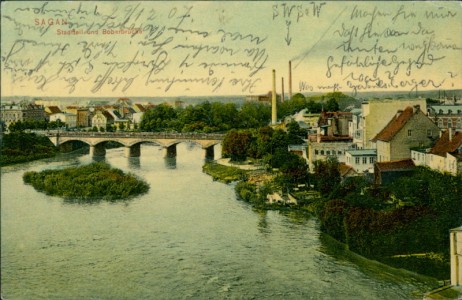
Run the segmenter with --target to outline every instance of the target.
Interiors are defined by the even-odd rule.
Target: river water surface
[[[254,211],[251,206],[236,199],[233,186],[216,182],[202,172],[203,150],[188,144],[179,144],[177,159],[164,159],[162,150],[155,146],[143,145],[140,158],[124,158],[122,149],[109,149],[104,160],[113,166],[135,174],[150,183],[150,191],[146,194],[123,202],[88,204],[72,203],[57,197],[48,197],[22,182],[23,173],[30,170],[52,169],[91,163],[92,159],[87,155],[62,155],[56,158],[1,168],[1,286],[3,299],[422,299],[423,293],[433,288],[435,281],[412,273],[396,270],[352,254],[320,232],[317,218],[273,211],[265,212]]]

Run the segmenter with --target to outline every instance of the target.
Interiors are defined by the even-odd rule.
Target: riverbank
[[[278,190],[274,183],[274,174],[261,170],[254,180],[249,180],[254,170],[247,170],[246,177],[235,185],[235,190],[239,198],[260,209],[304,210],[320,218],[322,230],[347,246],[353,251],[368,258],[376,260],[396,268],[403,268],[427,276],[433,277],[442,281],[449,279],[449,259],[446,254],[445,247],[440,245],[446,237],[438,229],[453,223],[457,218],[448,216],[454,199],[448,199],[446,208],[432,206],[428,203],[394,208],[393,204],[386,205],[377,210],[363,206],[373,201],[377,202],[375,206],[386,202],[374,191],[363,192],[364,196],[354,192],[344,198],[329,200],[312,191],[298,192],[303,196],[298,198],[297,205],[287,203],[283,201],[279,203],[268,203],[267,196]],[[243,171],[249,167],[241,164],[233,166],[228,160],[226,168],[230,173],[233,168]],[[421,170],[420,181],[428,175],[426,170]],[[435,181],[441,180],[434,174],[430,174]],[[367,202],[361,206],[357,206],[363,199]],[[452,178],[453,186],[457,189],[457,185]],[[424,201],[432,201],[429,195]],[[444,178],[447,182],[451,179]]]
[[[53,157],[58,153],[58,149],[54,146],[48,138],[32,133],[15,132],[2,135],[1,146],[0,166],[4,166],[27,162],[40,159]]]

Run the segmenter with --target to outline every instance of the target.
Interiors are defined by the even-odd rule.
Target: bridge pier
[[[136,144],[130,147],[130,146],[125,147],[125,157],[140,157],[140,144]]]
[[[214,150],[214,146],[209,146],[211,147],[203,148],[204,150],[204,158],[207,160],[213,160],[215,155]]]
[[[164,149],[164,157],[176,157],[177,155],[177,151],[176,144],[166,147],[164,147],[165,151]]]
[[[90,145],[90,152],[89,152],[91,157],[104,157],[106,153],[106,150],[103,143],[95,145]]]

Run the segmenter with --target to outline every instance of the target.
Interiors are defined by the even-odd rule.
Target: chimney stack
[[[281,82],[281,91],[282,89],[281,94],[281,102],[284,102],[285,101],[284,88],[284,77],[282,77]]]
[[[288,86],[289,92],[288,90],[289,94],[289,100],[293,99],[292,98],[292,74],[291,61],[289,61],[289,83],[288,81],[289,88]]]
[[[274,126],[277,122],[277,109],[276,104],[277,106],[276,99],[276,72],[273,68],[272,73],[272,123]]]

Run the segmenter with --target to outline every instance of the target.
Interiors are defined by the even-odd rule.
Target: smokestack
[[[277,109],[276,104],[277,106],[276,99],[276,73],[274,69],[272,71],[272,124],[275,125],[277,121]]]
[[[281,91],[282,89],[281,94],[281,102],[284,102],[285,99],[283,98],[285,98],[284,93],[284,77],[282,77],[281,80]]]
[[[289,83],[288,81],[289,87],[288,86],[289,91],[289,100],[293,99],[292,98],[292,74],[291,61],[289,61]]]

